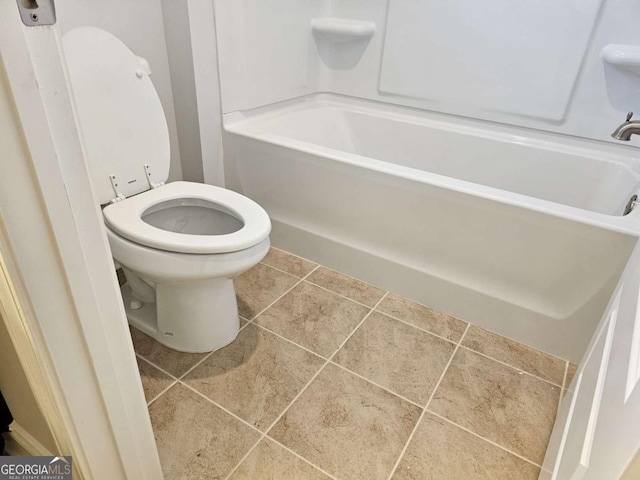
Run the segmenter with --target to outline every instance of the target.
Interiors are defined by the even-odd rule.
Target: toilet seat
[[[257,203],[235,192],[211,185],[188,182],[176,181],[112,204],[103,209],[104,218],[108,227],[117,234],[137,244],[171,252],[198,254],[227,253],[241,250],[255,246],[269,236],[271,227],[268,215]],[[217,205],[230,212],[242,222],[243,226],[235,232],[221,235],[201,235],[171,232],[153,226],[143,220],[144,213],[152,207],[167,201],[181,199],[197,199]]]
[[[121,40],[106,31],[93,27],[79,27],[66,32],[62,39],[67,66],[88,159],[90,164],[91,183],[98,201],[102,206],[116,198],[123,198],[138,194],[168,180],[171,152],[168,127],[160,99],[150,78],[151,71],[148,62],[133,54]]]

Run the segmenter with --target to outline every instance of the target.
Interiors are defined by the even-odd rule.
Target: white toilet
[[[149,78],[150,70],[147,62],[133,54],[119,39],[107,32],[93,27],[81,27],[64,34],[63,44],[80,123],[90,164],[93,191],[101,205],[107,204],[103,212],[113,257],[125,270],[127,283],[122,289],[128,321],[133,325],[172,349],[190,352],[207,352],[221,348],[234,340],[239,330],[239,320],[233,278],[257,264],[268,252],[271,225],[268,215],[257,203],[235,192],[209,185],[181,181],[164,184],[168,177],[170,160],[169,133],[160,100]]]

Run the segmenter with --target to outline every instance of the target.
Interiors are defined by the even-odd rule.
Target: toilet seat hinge
[[[111,174],[109,177],[112,187],[116,196],[116,197],[111,200],[111,203],[116,203],[120,201],[124,200],[127,198],[119,191],[118,187],[118,183],[115,175]]]
[[[166,183],[162,182],[157,182],[157,183],[153,181],[152,176],[150,170],[150,165],[148,164],[144,164],[145,171],[146,175],[150,188],[157,188],[164,185]]]

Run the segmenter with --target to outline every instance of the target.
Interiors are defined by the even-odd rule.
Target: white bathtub
[[[273,244],[558,356],[579,361],[640,232],[640,207],[622,217],[627,200],[640,190],[640,163],[624,148],[490,124],[443,117],[409,109],[327,95],[318,95],[249,112],[226,114],[224,121],[225,178],[227,187],[248,195],[268,210],[274,224]]]

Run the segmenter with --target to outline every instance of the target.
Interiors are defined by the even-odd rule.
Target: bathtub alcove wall
[[[640,101],[627,84],[606,73],[600,52],[609,43],[640,44],[640,35],[630,19],[640,12],[640,4],[622,12],[603,0],[561,4],[548,0],[516,7],[503,1],[423,2],[399,0],[280,0],[266,3],[259,0],[214,1],[224,127],[223,139],[226,186],[253,198],[266,208],[273,221],[274,244],[558,356],[579,362],[635,244],[640,227],[640,212],[621,216],[628,199],[640,189],[640,162],[635,147],[615,143],[609,136],[626,112]]]

